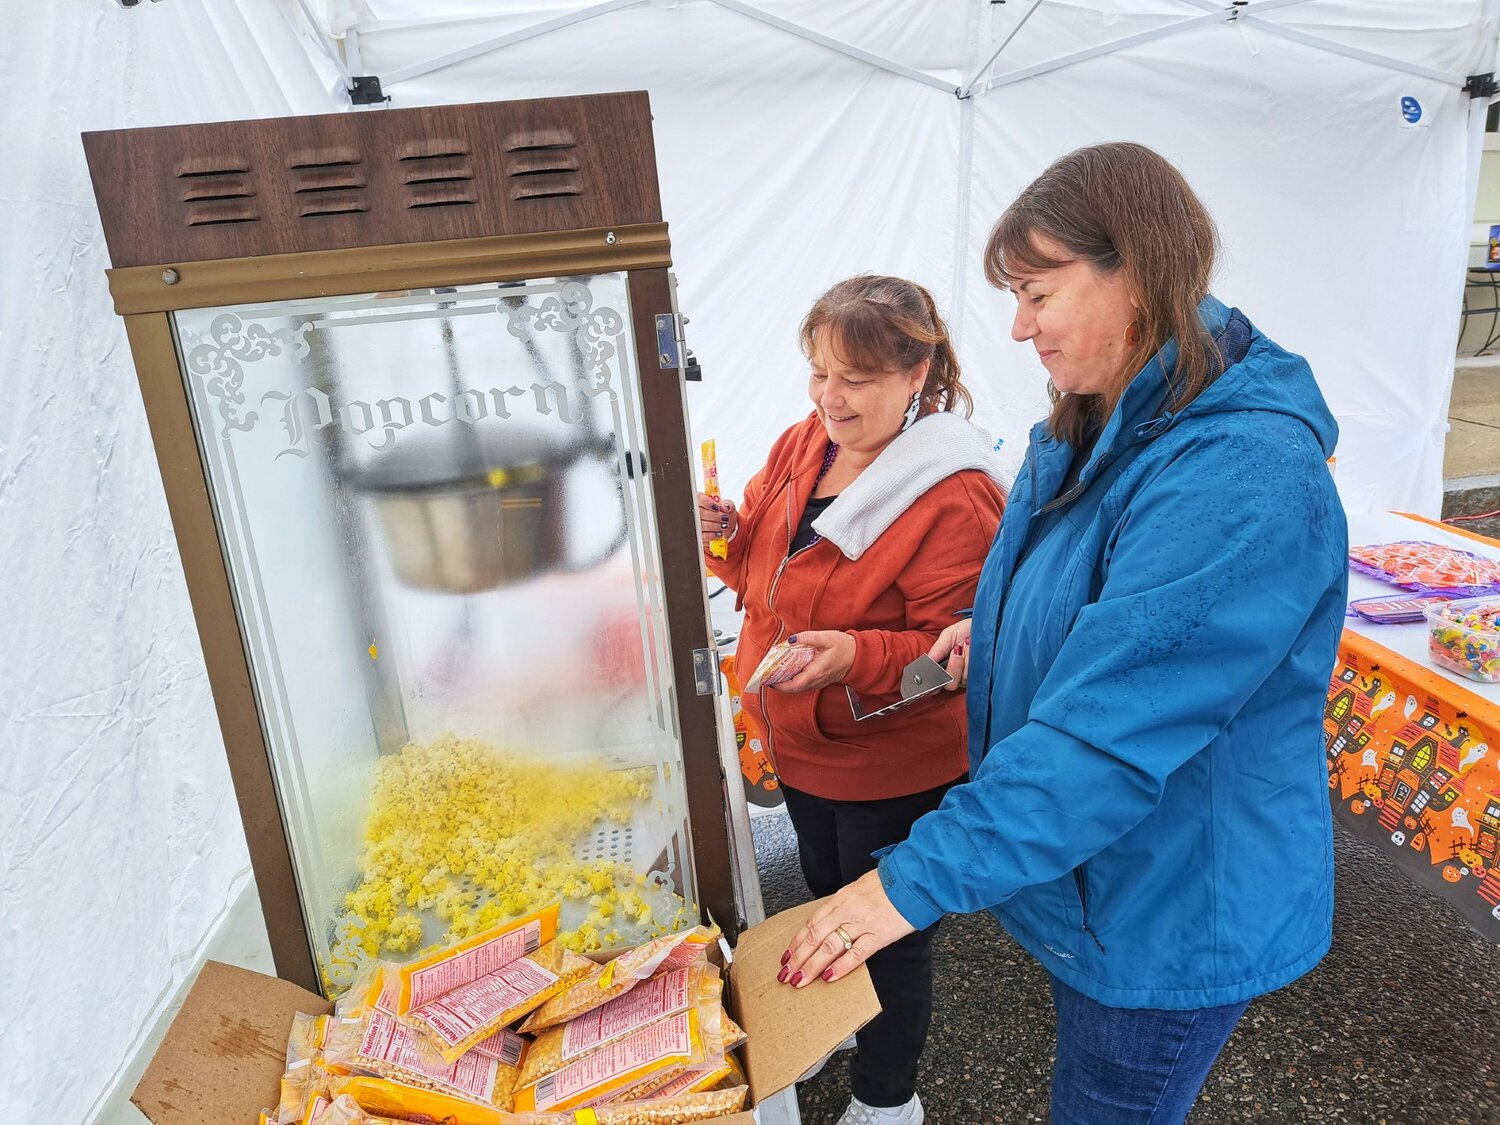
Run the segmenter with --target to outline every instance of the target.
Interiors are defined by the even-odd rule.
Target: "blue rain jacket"
[[[1067,985],[1109,1006],[1190,1009],[1238,1002],[1282,986],[1314,966],[1330,946],[1333,890],[1331,825],[1321,720],[1346,604],[1348,527],[1328,469],[1338,430],[1305,361],[1264,337],[1238,312],[1209,297],[1199,311],[1231,366],[1177,414],[1167,408],[1166,373],[1177,351],[1170,342],[1131,382],[1071,490],[1059,495],[1075,451],[1038,424],[981,577],[973,615],[968,696],[971,777],[879,860],[881,882],[901,915],[921,929],[947,913],[990,909],[1017,940]]]

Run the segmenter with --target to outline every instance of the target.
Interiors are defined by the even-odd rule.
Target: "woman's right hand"
[[[718,538],[729,539],[738,528],[738,512],[733,501],[722,497],[715,499],[700,491],[697,495],[697,502],[703,551],[707,553],[711,541]]]
[[[953,682],[946,687],[947,692],[962,690],[966,687],[968,668],[968,643],[970,638],[972,622],[966,618],[945,628],[927,655],[940,664],[946,663],[946,670],[953,678]]]

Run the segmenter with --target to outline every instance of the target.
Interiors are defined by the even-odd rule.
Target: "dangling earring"
[[[914,392],[912,396],[911,401],[905,413],[901,431],[907,430],[915,421],[918,414],[920,403],[920,392]]]

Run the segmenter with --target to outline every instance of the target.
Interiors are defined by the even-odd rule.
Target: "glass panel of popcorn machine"
[[[623,273],[189,311],[174,314],[178,345],[219,523],[318,966],[335,995],[371,957],[402,960],[560,899],[564,940],[578,950],[629,942],[696,920],[678,737],[672,710],[646,447]]]

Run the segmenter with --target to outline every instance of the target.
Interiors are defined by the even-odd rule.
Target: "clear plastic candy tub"
[[[1500,596],[1456,600],[1427,606],[1423,611],[1429,627],[1429,655],[1435,664],[1481,683],[1500,683]]]

